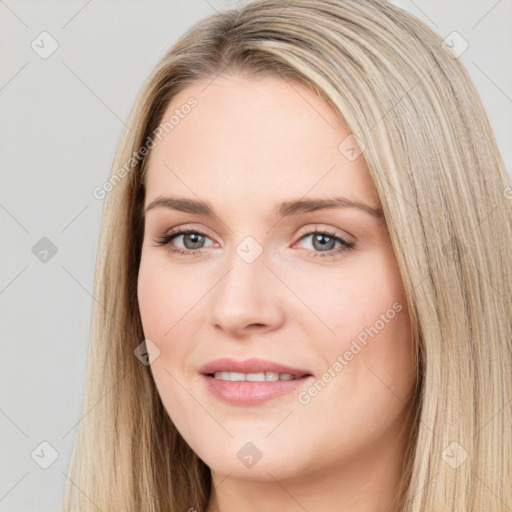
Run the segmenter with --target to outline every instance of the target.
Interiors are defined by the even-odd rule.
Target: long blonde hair
[[[512,201],[505,196],[510,183],[494,134],[477,92],[461,62],[442,43],[442,38],[413,16],[381,0],[257,0],[241,8],[223,11],[196,23],[162,58],[142,89],[129,118],[117,152],[109,181],[100,190],[106,193],[97,261],[86,394],[65,496],[64,510],[141,512],[204,511],[210,492],[210,471],[180,436],[164,409],[149,369],[133,353],[144,338],[137,302],[137,279],[143,233],[144,176],[148,157],[141,154],[158,127],[171,99],[188,85],[229,71],[247,76],[270,75],[307,85],[339,112],[364,148],[364,155],[381,202],[408,300],[419,379],[417,408],[402,485],[404,512],[437,512],[498,511],[512,508],[512,275],[510,261],[512,242]]]

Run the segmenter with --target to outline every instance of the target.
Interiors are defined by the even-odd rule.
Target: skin
[[[352,161],[337,147],[351,132],[337,113],[305,86],[273,77],[251,78],[224,74],[215,79],[190,85],[172,100],[164,119],[194,95],[199,104],[153,148],[147,174],[146,207],[157,197],[168,196],[207,200],[216,211],[213,218],[162,207],[147,210],[138,285],[138,298],[145,336],[153,341],[151,370],[163,404],[182,436],[212,471],[213,485],[207,511],[378,511],[395,510],[393,503],[403,466],[415,379],[409,316],[404,291],[384,218],[353,208],[331,208],[278,218],[273,209],[284,201],[342,196],[380,208],[379,198],[362,155]],[[258,405],[240,406],[224,403],[209,392],[197,370],[206,363],[223,355],[239,359],[258,357],[309,370],[318,379],[331,367],[331,381],[307,403],[299,403],[298,394],[312,385]],[[401,308],[367,343],[338,373],[332,367],[364,329],[374,325],[396,302]],[[335,254],[341,244],[313,245],[314,232],[325,229],[354,243],[354,248]],[[262,253],[250,264],[235,249],[249,235],[261,245]],[[155,241],[180,225],[205,235],[204,241],[179,235],[165,247]],[[250,441],[262,455],[251,468],[243,464],[236,454]],[[169,252],[170,247],[195,252],[202,242],[202,253],[191,255]]]

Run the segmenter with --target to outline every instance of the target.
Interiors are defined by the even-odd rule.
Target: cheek
[[[319,343],[316,349],[324,363],[325,373],[321,377],[329,390],[316,400],[316,390],[311,390],[318,405],[340,397],[344,399],[344,406],[353,410],[364,404],[368,411],[373,409],[376,417],[384,410],[378,404],[389,404],[396,412],[410,396],[416,376],[409,315],[406,299],[399,274],[391,256],[383,258],[381,253],[378,258],[362,260],[357,269],[345,270],[336,275],[317,274],[313,281],[310,276],[300,278],[297,284],[297,293],[316,315],[308,314],[306,319],[301,319],[301,328],[307,332],[316,331]],[[321,382],[318,387],[324,389]]]
[[[168,262],[162,260],[161,254],[157,257],[143,254],[138,275],[138,301],[144,333],[148,337],[163,338],[181,318],[199,302],[205,292],[198,279],[191,279],[190,275],[184,272],[173,271]]]
[[[201,327],[197,319],[205,316],[200,312],[205,303],[203,299],[208,288],[208,282],[194,274],[177,270],[170,265],[165,256],[143,252],[139,271],[137,293],[141,320],[145,338],[149,339],[156,345],[155,352],[158,356],[150,366],[158,388],[165,393],[161,396],[165,401],[173,395],[170,390],[179,390],[179,384],[171,376],[178,378],[184,374],[188,377],[195,372],[190,365],[191,355],[195,349],[194,344],[189,342],[196,337],[196,331]]]
[[[287,276],[287,281],[293,283],[293,292],[299,298],[303,308],[309,309],[309,314],[296,317],[301,321],[308,322],[311,328],[316,324],[318,333],[328,340],[330,331],[335,346],[339,346],[342,341],[356,336],[377,323],[377,328],[382,329],[381,315],[385,315],[387,320],[396,318],[398,310],[406,308],[405,297],[399,275],[381,254],[373,257],[362,258],[353,265],[342,267],[338,270],[329,269],[315,272],[302,272]],[[401,318],[408,315],[401,314]],[[386,330],[390,330],[386,323]]]
[[[166,316],[166,310],[170,307],[169,300],[170,294],[165,279],[161,279],[161,273],[154,267],[143,257],[141,261],[138,278],[138,302],[144,333],[146,337],[151,339],[158,338],[164,327],[163,320]]]
[[[187,324],[187,319],[179,321],[190,307],[187,307],[187,299],[185,295],[191,293],[188,288],[179,282],[179,273],[171,273],[163,267],[161,261],[143,252],[139,269],[137,294],[141,319],[145,338],[150,340],[155,344],[147,346],[149,353],[153,349],[151,369],[154,381],[163,404],[172,420],[179,422],[182,415],[183,407],[187,397],[182,395],[182,390],[177,382],[176,378],[181,379],[176,373],[176,368],[169,362],[176,361],[181,361],[186,359],[184,352],[186,345],[176,342],[180,337],[180,332]],[[187,414],[192,414],[189,409]]]

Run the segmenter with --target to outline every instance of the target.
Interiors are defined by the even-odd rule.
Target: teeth
[[[266,379],[265,372],[261,372],[257,373],[253,373],[245,374],[245,380],[250,381],[265,381]],[[244,376],[244,374],[240,374],[243,376]]]
[[[299,375],[296,376],[291,374],[285,373],[280,374],[275,372],[243,373],[234,372],[220,372],[214,372],[214,378],[223,380],[236,381],[260,381],[293,380],[303,377]]]

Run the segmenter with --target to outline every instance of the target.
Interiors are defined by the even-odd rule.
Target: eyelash
[[[329,236],[335,240],[341,242],[342,246],[336,249],[332,249],[324,253],[312,250],[308,250],[310,257],[335,257],[354,248],[354,243],[350,242],[336,234],[326,230],[316,230],[304,233],[300,236],[299,240],[307,236],[318,234]],[[208,236],[200,231],[189,229],[185,227],[179,227],[167,234],[154,240],[159,246],[168,246],[172,240],[178,236],[184,234],[197,234],[207,238],[210,238]],[[203,249],[179,249],[168,247],[168,251],[172,253],[179,253],[184,256],[197,256],[203,253]]]

